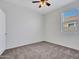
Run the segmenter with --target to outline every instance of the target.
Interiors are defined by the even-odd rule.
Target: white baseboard
[[[0,51],[0,56],[5,50],[6,49]]]

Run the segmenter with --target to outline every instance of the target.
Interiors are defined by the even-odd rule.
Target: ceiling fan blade
[[[41,1],[32,1],[32,3],[39,3]]]
[[[40,8],[43,6],[39,5],[39,9]]]
[[[50,3],[46,2],[46,5],[48,6],[52,5]]]

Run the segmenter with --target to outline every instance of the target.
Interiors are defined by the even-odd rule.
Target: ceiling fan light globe
[[[45,6],[45,2],[40,2],[41,6],[44,7]]]

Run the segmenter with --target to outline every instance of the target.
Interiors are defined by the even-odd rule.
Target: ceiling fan
[[[40,3],[39,8],[40,8],[46,5],[49,6],[52,4],[48,3],[48,0],[41,0],[39,1],[32,1],[32,3]]]

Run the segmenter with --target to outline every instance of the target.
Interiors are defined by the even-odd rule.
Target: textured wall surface
[[[5,12],[7,20],[7,25],[6,23],[7,28],[6,26],[7,30],[7,49],[10,48],[12,48],[24,45],[32,43],[41,41],[42,39],[42,16],[39,14],[33,11],[28,8],[25,8],[25,7],[14,4],[7,2],[6,2],[2,0],[3,1],[0,0],[0,8]]]
[[[47,40],[49,42],[58,44],[69,47],[76,49],[78,49],[79,51],[79,32],[75,33],[67,33],[61,32],[61,21],[62,17],[61,19],[61,14],[66,11],[76,8],[79,8],[79,1],[74,3],[73,3],[58,9],[51,12],[46,15],[45,14],[46,26],[45,25],[46,29],[45,27],[46,32],[45,30],[46,34],[45,32],[46,37],[45,40]],[[78,27],[79,27],[79,26],[78,25]]]

